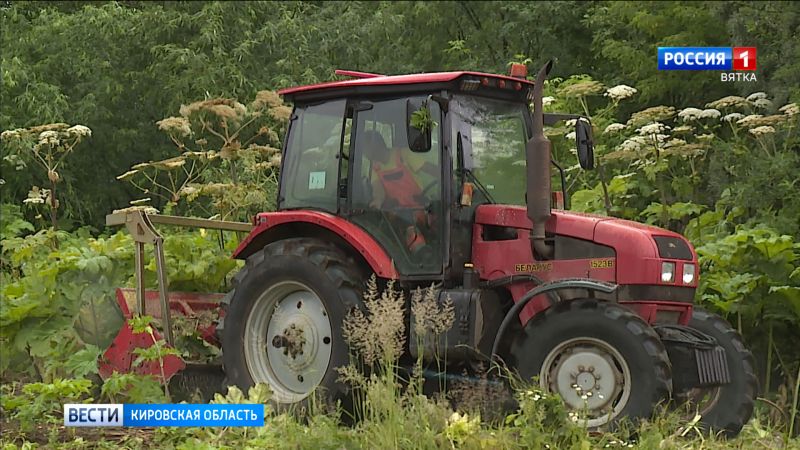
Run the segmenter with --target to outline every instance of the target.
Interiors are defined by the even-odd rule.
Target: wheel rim
[[[252,380],[256,383],[262,382],[270,385],[275,400],[282,403],[292,403],[305,399],[321,382],[330,364],[332,347],[332,329],[327,310],[317,294],[304,284],[296,281],[284,281],[271,286],[256,300],[245,324],[244,337],[245,361]]]
[[[690,414],[698,414],[703,417],[707,415],[717,404],[721,396],[721,387],[714,387],[712,388],[695,388],[685,391],[681,394],[677,394],[676,397],[689,404]]]
[[[582,337],[568,340],[561,343],[548,354],[542,366],[539,377],[542,388],[559,394],[569,408],[584,413],[579,420],[589,427],[596,427],[606,424],[618,416],[627,404],[630,397],[631,383],[630,370],[624,358],[617,350],[604,341],[594,338]]]

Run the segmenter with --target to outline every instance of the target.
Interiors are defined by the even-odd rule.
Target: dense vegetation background
[[[56,156],[69,153],[56,169],[43,167],[24,140],[3,138],[0,180],[2,211],[2,307],[0,313],[3,379],[24,375],[47,383],[91,374],[97,350],[69,332],[89,297],[106,295],[113,286],[129,283],[132,245],[122,234],[102,235],[104,215],[144,196],[159,210],[245,219],[250,212],[272,207],[278,148],[286,117],[284,105],[266,90],[333,79],[334,68],[390,74],[458,69],[505,73],[510,60],[528,62],[532,70],[549,58],[557,60],[548,88],[549,108],[592,115],[601,170],[585,174],[576,169],[567,126],[550,129],[558,160],[567,166],[573,208],[651,223],[685,233],[697,247],[704,268],[697,302],[722,313],[743,332],[758,358],[770,414],[786,425],[797,402],[796,384],[800,362],[800,225],[798,109],[800,95],[800,7],[797,3],[773,2],[183,2],[0,2],[1,59],[0,130],[13,130],[54,123],[81,124],[89,128],[37,129],[35,135],[52,130],[61,147],[50,149]],[[221,290],[232,265],[225,257],[233,243],[195,232],[172,234],[167,246],[171,282],[184,289]],[[655,47],[664,46],[749,46],[758,48],[758,82],[722,83],[717,72],[657,72]],[[48,384],[25,395],[57,399],[78,388]],[[212,122],[240,127],[242,136],[216,142]],[[148,176],[163,182],[144,193],[132,181],[149,181]],[[119,381],[104,398],[111,400],[132,380]],[[45,188],[58,186],[58,208],[53,208]],[[179,171],[188,166],[204,168],[192,178]],[[609,89],[619,84],[635,87],[636,93]]]
[[[560,2],[535,5],[513,2],[341,2],[219,2],[133,2],[98,3],[82,2],[11,2],[2,8],[2,100],[0,124],[7,129],[57,122],[86,124],[94,131],[91,143],[71,159],[69,170],[76,174],[91,172],[94,177],[69,176],[68,189],[75,199],[67,206],[71,220],[100,226],[105,213],[131,199],[132,191],[114,178],[136,162],[164,157],[171,149],[168,141],[153,124],[190,100],[211,96],[250,98],[258,91],[332,79],[336,67],[390,74],[453,69],[476,69],[505,74],[509,60],[518,54],[538,64],[555,57],[554,77],[585,73],[611,86],[621,83],[634,85],[641,93],[629,106],[629,112],[645,106],[664,104],[681,108],[728,95],[767,91],[779,106],[800,93],[800,48],[797,44],[799,7],[785,2],[656,2],[652,3]],[[716,72],[657,72],[654,48],[659,45],[750,46],[758,47],[758,83],[720,83]],[[4,198],[22,200],[37,174],[5,168]]]

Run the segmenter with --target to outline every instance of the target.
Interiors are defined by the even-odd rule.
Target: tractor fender
[[[360,227],[345,219],[325,212],[312,210],[292,210],[275,212],[261,213],[254,218],[255,226],[248,236],[242,241],[232,255],[233,259],[244,259],[269,244],[283,239],[301,237],[316,237],[342,246],[344,250],[361,260],[379,277],[389,279],[398,279],[399,275],[392,260],[376,240]]]
[[[618,285],[611,283],[590,279],[575,278],[555,280],[540,285],[530,290],[515,303],[506,314],[499,327],[493,343],[491,354],[493,358],[497,356],[497,351],[507,329],[514,319],[519,320],[519,315],[523,308],[534,298],[546,293],[551,300],[551,305],[554,303],[552,294],[557,290],[578,288],[582,289],[586,289],[593,293],[597,291],[608,294],[612,293],[617,289]]]

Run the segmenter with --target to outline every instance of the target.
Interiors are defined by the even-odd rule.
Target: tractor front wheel
[[[318,388],[329,401],[344,400],[348,388],[338,381],[338,368],[349,363],[348,347],[343,340],[341,326],[348,312],[360,306],[363,277],[354,261],[332,244],[309,238],[294,238],[273,243],[248,258],[246,266],[237,275],[235,288],[229,296],[222,332],[223,362],[228,382],[245,390],[257,383],[266,383],[271,387],[274,403],[286,405],[304,402]]]
[[[688,403],[692,413],[701,414],[701,423],[715,432],[722,432],[731,437],[737,434],[752,415],[758,390],[758,384],[753,355],[746,347],[739,333],[722,317],[695,307],[688,326],[716,338],[717,344],[725,349],[731,383],[719,387],[703,389],[694,389],[683,392],[675,392],[675,396],[679,403]]]
[[[531,319],[520,336],[512,343],[511,354],[520,375],[525,381],[537,376],[542,389],[559,395],[570,409],[578,413],[580,421],[590,428],[602,427],[624,416],[634,419],[651,416],[656,405],[668,398],[671,388],[671,368],[667,353],[656,332],[635,313],[619,305],[590,299],[579,299],[559,303]]]

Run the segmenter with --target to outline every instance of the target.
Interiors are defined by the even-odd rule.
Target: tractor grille
[[[688,244],[682,239],[673,237],[661,236],[654,236],[653,238],[655,241],[661,258],[677,259],[682,260],[692,260],[693,256]]]
[[[730,383],[730,376],[725,350],[719,346],[709,349],[695,349],[695,353],[697,365],[699,382],[701,386],[706,385],[717,385]]]

